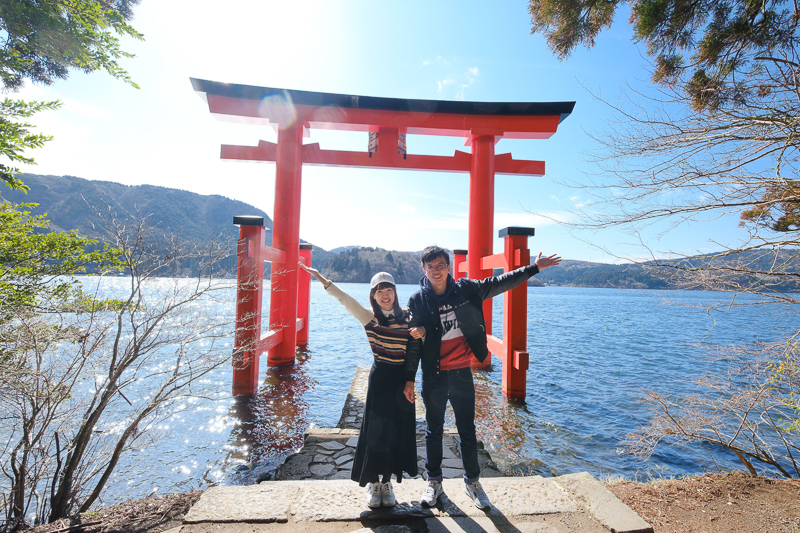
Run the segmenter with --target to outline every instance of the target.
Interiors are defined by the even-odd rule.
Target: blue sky
[[[576,234],[555,222],[574,220],[572,210],[590,200],[585,191],[565,186],[565,182],[585,183],[584,174],[592,169],[583,153],[593,148],[588,132],[602,130],[609,114],[587,89],[613,101],[625,84],[647,86],[647,65],[642,51],[633,42],[624,12],[611,30],[602,34],[592,50],[579,49],[564,63],[554,59],[541,36],[531,36],[526,2],[517,0],[493,3],[470,1],[407,2],[229,0],[225,3],[143,0],[135,12],[134,27],[145,35],[145,42],[125,41],[125,48],[137,56],[122,63],[142,89],[136,90],[104,73],[76,74],[49,87],[27,86],[20,97],[63,100],[63,109],[43,114],[35,120],[41,131],[56,137],[45,148],[32,153],[39,164],[24,171],[134,184],[152,184],[235,198],[273,214],[274,164],[220,161],[220,144],[255,145],[261,139],[275,141],[276,133],[270,128],[214,120],[203,101],[192,90],[189,78],[313,91],[405,98],[482,101],[577,101],[574,111],[550,140],[499,141],[496,153],[511,152],[515,158],[546,160],[545,177],[496,176],[495,231],[508,226],[535,226],[537,234],[529,241],[532,252],[559,253],[563,258],[610,262],[646,256],[636,237],[617,230]],[[419,250],[432,242],[448,248],[467,248],[468,175],[462,174],[314,167],[303,167],[301,237],[326,249],[349,245],[377,246],[388,249]],[[740,237],[734,216],[680,228],[659,237],[659,226],[641,237],[653,252],[697,253],[719,248],[709,240],[728,243]],[[366,150],[367,134],[312,130],[306,142],[319,142],[324,149]],[[454,149],[468,151],[462,138],[408,137],[408,152],[451,155]],[[503,250],[498,238],[494,252]]]

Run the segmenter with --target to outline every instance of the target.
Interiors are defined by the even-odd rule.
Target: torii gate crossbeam
[[[301,168],[303,164],[406,169],[470,173],[468,247],[466,266],[456,263],[457,273],[480,279],[492,273],[492,265],[500,260],[492,258],[495,174],[544,175],[544,161],[515,160],[510,154],[495,155],[495,146],[500,138],[523,139],[547,139],[555,133],[559,125],[573,110],[575,102],[465,102],[384,98],[291,90],[222,83],[191,78],[193,88],[207,101],[210,113],[227,120],[275,126],[278,130],[278,144],[262,141],[256,146],[221,146],[221,157],[225,159],[276,162],[276,188],[273,227],[273,250],[263,245],[263,232],[254,232],[241,225],[240,238],[252,244],[239,250],[260,249],[256,263],[240,270],[240,286],[253,287],[252,279],[243,279],[243,270],[257,277],[256,268],[271,258],[274,264],[271,285],[269,333],[260,336],[260,296],[251,298],[252,303],[239,318],[249,336],[237,333],[236,350],[244,356],[234,368],[234,394],[253,394],[257,385],[259,352],[269,348],[268,365],[293,364],[296,346],[307,343],[308,319],[298,313],[298,307],[307,310],[307,302],[298,301],[298,289],[307,297],[307,288],[298,287],[298,277]],[[323,150],[316,144],[302,145],[303,131],[311,128],[371,132],[377,142],[366,152]],[[404,145],[406,134],[463,136],[472,153],[456,151],[451,157],[407,154]],[[506,347],[498,338],[490,337],[491,352],[504,358],[504,394],[524,398],[524,383],[506,387],[506,368],[523,368],[525,345],[511,349],[511,336],[503,327]],[[507,238],[506,259],[500,262],[508,268],[526,254],[527,238],[518,237],[515,229]],[[484,303],[487,334],[491,334],[491,300]],[[519,323],[504,315],[504,323]],[[509,307],[518,315],[520,305]],[[310,263],[310,255],[303,260]]]

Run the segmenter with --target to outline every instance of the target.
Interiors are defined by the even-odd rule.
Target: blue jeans
[[[426,434],[426,468],[429,480],[442,481],[442,472],[443,446],[442,442],[446,404],[449,400],[455,416],[457,430],[459,435],[465,482],[470,483],[477,481],[480,475],[477,440],[475,426],[475,392],[471,367],[441,372],[435,376],[422,382],[422,398],[425,406],[427,427]]]

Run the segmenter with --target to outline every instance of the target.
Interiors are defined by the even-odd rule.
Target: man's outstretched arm
[[[489,299],[514,288],[525,282],[540,271],[550,267],[560,265],[562,258],[555,254],[549,256],[543,257],[541,251],[534,262],[530,265],[519,268],[496,277],[490,277],[477,282],[476,289],[483,300]]]

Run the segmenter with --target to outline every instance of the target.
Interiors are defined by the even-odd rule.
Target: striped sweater
[[[395,317],[389,318],[389,326],[381,326],[375,317],[372,309],[364,307],[356,300],[332,283],[325,290],[342,303],[348,312],[352,315],[364,326],[373,355],[376,361],[389,364],[401,365],[405,363],[406,348],[410,337],[408,329],[408,315],[406,311],[400,321]]]

